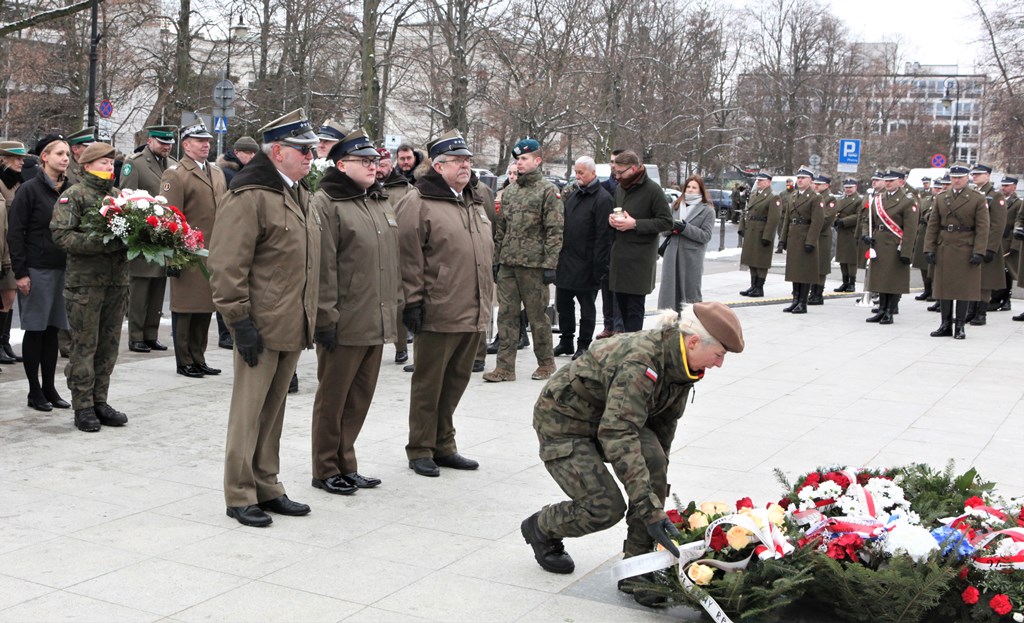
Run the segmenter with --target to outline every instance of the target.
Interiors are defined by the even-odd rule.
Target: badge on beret
[[[130,174],[133,169],[133,167],[131,163],[125,163],[122,168],[122,175],[126,176]]]

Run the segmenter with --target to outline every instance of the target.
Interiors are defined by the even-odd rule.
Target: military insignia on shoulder
[[[912,210],[913,212],[917,212],[918,210],[918,205],[916,204],[912,204]]]
[[[645,370],[645,376],[655,382],[658,380],[658,375],[656,371],[649,367]]]
[[[66,204],[69,202],[69,198],[67,197],[61,197],[58,202],[60,204]]]
[[[166,192],[170,190],[171,186],[169,181],[165,181],[162,187],[162,192]]]
[[[122,169],[121,174],[125,176],[129,175],[133,169],[133,167],[131,163],[126,162],[123,166]]]

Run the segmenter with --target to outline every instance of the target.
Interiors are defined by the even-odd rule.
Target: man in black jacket
[[[579,357],[590,347],[596,325],[596,296],[602,280],[607,275],[609,249],[611,244],[611,229],[608,225],[608,217],[612,212],[614,201],[597,177],[595,163],[592,158],[585,156],[576,160],[574,167],[578,188],[564,199],[564,223],[563,244],[559,255],[555,278],[556,292],[555,302],[561,330],[560,341],[553,351],[555,356],[572,354],[573,360]],[[580,305],[580,316],[578,346],[574,349],[573,340],[576,327],[574,298]]]

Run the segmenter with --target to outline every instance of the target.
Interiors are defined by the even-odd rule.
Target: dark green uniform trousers
[[[158,338],[160,320],[166,287],[166,277],[132,277],[130,283],[128,315],[129,325],[129,342],[146,341],[152,341]]]
[[[409,440],[406,450],[409,459],[449,456],[457,452],[453,414],[467,386],[472,374],[472,366],[479,343],[481,333],[441,333],[422,331],[414,337],[414,370],[411,381],[409,420]]]

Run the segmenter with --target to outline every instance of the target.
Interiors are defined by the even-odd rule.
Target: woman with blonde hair
[[[58,331],[69,329],[64,300],[66,254],[54,244],[49,228],[54,206],[67,184],[66,171],[70,161],[70,148],[61,135],[50,135],[40,140],[37,146],[41,162],[36,176],[19,187],[10,208],[8,237],[12,267],[17,286],[21,327],[25,332],[22,348],[25,370],[29,385],[28,406],[45,413],[55,408],[69,408],[70,404],[61,398],[53,384],[58,354]]]

